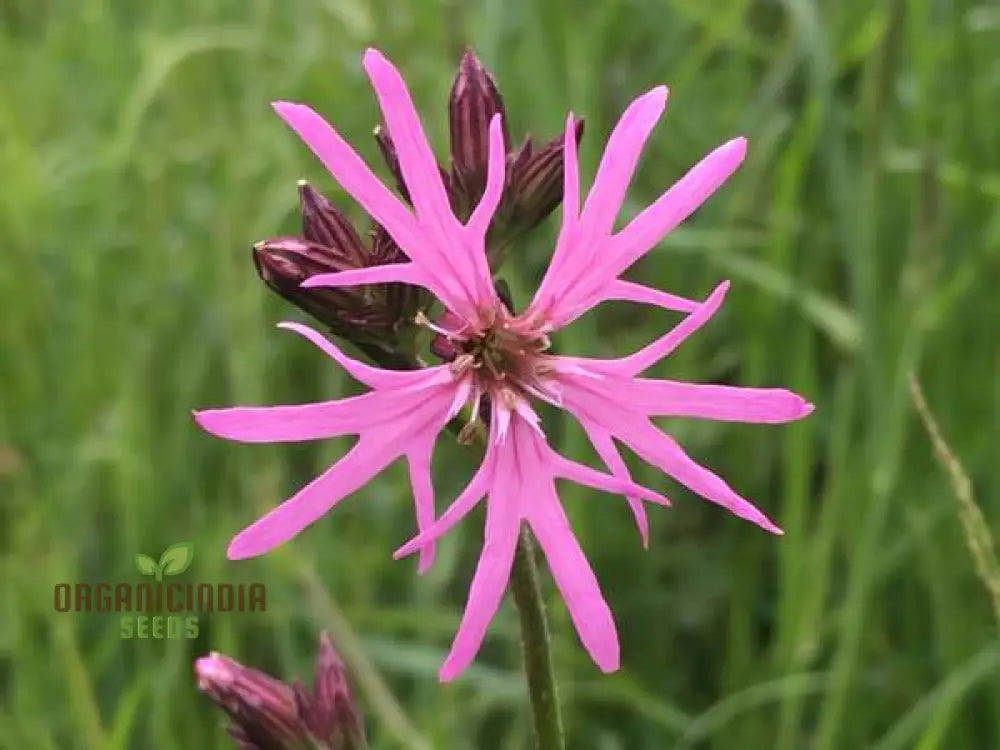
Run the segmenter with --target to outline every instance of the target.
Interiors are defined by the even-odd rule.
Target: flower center
[[[473,429],[478,418],[482,396],[488,396],[494,404],[509,411],[530,412],[528,402],[531,395],[547,400],[556,399],[549,382],[552,371],[543,353],[550,347],[550,341],[534,322],[511,314],[505,307],[499,304],[496,309],[481,312],[477,325],[466,324],[464,328],[452,331],[429,323],[426,319],[419,321],[428,325],[446,338],[457,354],[449,366],[458,381],[469,377],[469,400],[474,404],[467,430]]]

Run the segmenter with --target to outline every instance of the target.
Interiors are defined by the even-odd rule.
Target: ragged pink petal
[[[459,496],[438,519],[394,552],[393,557],[398,560],[413,553],[434,542],[464,518],[486,494],[492,485],[494,477],[493,463],[495,453],[491,453],[492,448],[487,447],[487,453],[479,469]]]
[[[447,385],[435,386],[431,384],[423,389],[375,391],[339,400],[298,405],[258,407],[237,407],[197,411],[193,413],[195,420],[202,429],[216,436],[240,442],[255,443],[306,441],[360,433],[406,416],[414,407],[429,400],[435,402],[442,398],[442,394],[451,390]]]
[[[627,377],[636,375],[658,362],[670,354],[682,343],[711,319],[720,307],[729,288],[729,282],[727,281],[718,285],[704,302],[668,333],[637,352],[627,357],[599,362],[599,369],[608,372]]]
[[[803,418],[813,411],[813,405],[789,390],[776,388],[754,388],[691,383],[663,380],[637,379],[625,382],[608,382],[605,387],[615,389],[635,407],[652,416],[686,417],[724,421],[752,423],[784,423]]]
[[[580,640],[593,660],[603,672],[614,672],[620,667],[620,650],[613,616],[601,593],[597,580],[575,537],[552,485],[548,483],[537,486],[541,492],[527,510],[527,516],[532,530],[545,556],[548,566],[564,600]]]
[[[293,129],[320,160],[338,182],[362,207],[378,223],[384,227],[393,239],[413,261],[421,260],[420,245],[415,219],[408,209],[374,174],[364,161],[324,119],[306,105],[288,102],[274,102],[272,106],[279,116]]]
[[[654,426],[646,415],[630,401],[624,389],[615,390],[614,385],[602,379],[575,377],[564,377],[565,408],[583,424],[595,424],[625,444],[644,461],[659,468],[692,491],[775,534],[782,534],[781,530],[757,508],[733,491],[721,478],[692,460],[674,440]]]
[[[362,439],[342,459],[287,500],[238,534],[229,545],[227,555],[230,560],[243,559],[263,554],[290,539],[328,512],[345,497],[360,488],[396,458],[392,452]]]
[[[678,312],[692,312],[700,306],[699,302],[682,297],[637,283],[616,279],[602,289],[602,297],[596,303],[602,301],[627,301],[647,304]]]
[[[740,137],[725,143],[706,156],[658,199],[645,209],[614,237],[609,248],[606,264],[601,270],[607,269],[610,275],[617,276],[648,252],[668,233],[682,222],[713,194],[738,167],[745,157],[747,144],[745,138]]]
[[[755,506],[740,496],[722,479],[690,458],[674,440],[656,428],[645,418],[624,418],[618,421],[619,429],[615,431],[616,436],[645,461],[659,468],[695,493],[727,509],[735,515],[751,522],[772,533],[779,534],[784,533]]]
[[[373,389],[399,389],[424,386],[437,383],[443,384],[451,381],[452,377],[446,366],[407,371],[388,370],[372,366],[347,356],[332,342],[316,330],[305,325],[293,322],[281,322],[277,327],[294,332],[307,339],[341,366],[357,381]]]
[[[643,146],[663,111],[667,95],[667,87],[660,86],[633,101],[623,114],[609,138],[594,180],[577,223],[575,211],[565,211],[563,225],[556,251],[533,303],[533,307],[546,309],[555,325],[561,325],[561,321],[569,318],[566,308],[573,308],[581,302],[574,291],[598,264],[608,244],[615,219],[619,212]],[[577,193],[575,138],[569,138],[574,146],[571,153],[568,140],[564,161],[567,170],[573,169],[573,193],[565,192],[575,200]],[[567,124],[567,133],[571,132],[573,124]],[[591,300],[591,306],[599,302]]]
[[[202,429],[218,437],[246,443],[292,442],[321,439],[350,434],[358,427],[364,415],[371,413],[373,398],[371,393],[354,398],[309,404],[265,407],[238,407],[193,411],[194,419]]]
[[[501,115],[496,113],[492,118],[489,128],[489,143],[487,179],[483,195],[466,224],[467,231],[474,237],[485,237],[492,219],[499,205],[503,193],[506,173],[506,158]],[[477,258],[485,262],[485,253],[479,253]]]
[[[609,433],[589,420],[583,420],[581,423],[589,440],[608,469],[615,477],[631,482],[631,476],[626,464],[616,447]],[[643,547],[648,549],[649,541],[649,524],[645,508],[640,498],[634,494],[627,494],[626,500],[632,512],[639,531]]]
[[[433,435],[430,440],[420,440],[407,451],[406,455],[414,502],[418,533],[422,533],[434,523],[435,506],[433,484],[431,474],[431,460],[433,448]],[[435,545],[432,541],[421,548],[418,565],[418,574],[424,574],[433,565],[435,558]]]
[[[370,48],[364,52],[363,64],[375,91],[388,131],[397,154],[402,175],[418,216],[432,217],[440,221],[454,221],[447,195],[436,159],[424,133],[420,120],[406,86],[398,71],[379,51]]]
[[[670,506],[670,501],[662,495],[632,481],[615,476],[610,476],[587,466],[565,458],[545,446],[544,459],[547,465],[547,473],[554,477],[561,477],[582,485],[613,494],[629,494],[645,500],[666,506]]]
[[[528,309],[541,313],[548,319],[553,300],[553,289],[559,282],[559,270],[565,262],[566,254],[572,252],[577,234],[576,230],[579,217],[579,171],[576,135],[576,121],[573,113],[568,114],[564,131],[563,150],[564,156],[562,220],[553,255],[547,270]]]
[[[368,417],[344,433],[352,432],[360,436],[358,443],[337,463],[304,488],[235,537],[228,552],[231,559],[240,559],[264,553],[294,536],[327,512],[342,499],[362,486],[376,474],[402,455],[413,452],[419,461],[421,446],[430,445],[445,423],[445,410],[450,397],[451,388],[438,386],[421,390],[372,392],[348,401],[363,402],[368,405]],[[413,489],[422,494],[418,501],[426,502],[426,494],[432,490],[419,473]],[[393,406],[393,414],[379,408],[380,403]]]
[[[458,310],[493,300],[493,290],[483,246],[461,231],[461,226],[452,211],[437,162],[429,144],[404,81],[396,68],[377,50],[369,49],[364,54],[363,63],[376,93],[389,135],[395,147],[402,175],[416,212],[424,239],[424,263],[431,262],[430,273],[439,282],[453,280],[465,296]],[[481,217],[478,223],[488,225],[490,217]]]
[[[301,283],[301,287],[306,288],[329,287],[348,287],[368,284],[403,283],[419,286],[435,291],[436,284],[421,267],[414,263],[396,263],[330,273],[313,275]]]
[[[606,145],[591,189],[585,202],[580,221],[581,232],[594,237],[604,237],[610,235],[636,168],[640,154],[649,136],[662,114],[666,103],[668,92],[666,86],[658,86],[633,101],[624,112],[611,134]],[[581,263],[589,259],[578,258]]]
[[[450,651],[439,671],[439,679],[443,682],[452,680],[460,674],[475,657],[479,650],[489,624],[499,608],[510,577],[521,522],[519,467],[507,461],[501,460],[500,470],[507,480],[493,484],[487,509],[484,544],[469,590],[468,598],[461,621]]]

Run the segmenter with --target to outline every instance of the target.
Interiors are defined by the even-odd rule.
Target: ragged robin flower
[[[507,158],[500,114],[490,120],[487,179],[482,198],[464,222],[452,211],[443,179],[401,76],[379,52],[369,49],[363,58],[398,156],[400,173],[413,207],[396,198],[334,129],[306,105],[278,101],[274,109],[314,152],[337,181],[385,229],[408,258],[407,262],[311,277],[304,287],[330,289],[393,281],[424,287],[446,307],[448,324],[432,323],[457,351],[450,363],[409,372],[386,371],[351,359],[314,330],[285,323],[319,348],[371,391],[351,398],[304,405],[232,408],[197,412],[196,419],[206,431],[230,440],[271,443],[356,435],[359,439],[340,461],[234,538],[227,553],[233,560],[262,554],[295,536],[400,457],[408,461],[419,534],[395,554],[420,553],[420,571],[432,564],[435,541],[486,496],[485,539],[458,632],[438,676],[443,680],[454,679],[474,659],[506,588],[522,523],[532,529],[583,645],[602,671],[617,670],[621,658],[614,620],[556,494],[556,478],[626,496],[645,541],[648,526],[641,500],[667,505],[665,497],[632,481],[616,444],[621,443],[695,493],[774,534],[779,527],[714,473],[696,462],[651,420],[661,416],[759,423],[780,423],[801,419],[813,406],[789,390],[773,388],[746,388],[645,378],[640,374],[669,355],[718,311],[729,285],[723,282],[701,303],[618,278],[711,195],[744,160],[745,139],[730,140],[706,156],[668,190],[616,233],[613,226],[644,144],[665,107],[667,88],[656,87],[630,104],[609,137],[592,186],[580,207],[575,118],[566,121],[562,222],[552,260],[533,299],[523,311],[511,312],[496,294],[486,255],[487,229],[502,199]],[[675,328],[633,354],[610,360],[554,355],[547,350],[554,333],[605,300],[625,300],[654,305],[686,314]],[[464,411],[473,424],[488,404],[489,438],[482,464],[462,493],[436,522],[430,466],[435,440],[450,418]],[[610,473],[604,473],[561,456],[549,446],[534,406],[539,401],[561,408],[578,420]]]

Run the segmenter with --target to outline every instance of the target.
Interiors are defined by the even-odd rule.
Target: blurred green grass
[[[249,262],[251,242],[295,226],[295,179],[307,177],[361,217],[267,106],[275,98],[313,103],[375,163],[375,105],[358,63],[363,47],[376,43],[402,68],[437,146],[446,142],[445,97],[461,48],[471,42],[499,79],[515,133],[555,134],[568,108],[587,117],[584,174],[592,174],[603,138],[631,96],[664,81],[672,100],[629,194],[634,213],[706,151],[738,132],[750,137],[749,160],[724,189],[636,270],[636,277],[683,294],[703,296],[720,277],[735,281],[722,315],[659,370],[674,377],[793,387],[819,405],[807,422],[778,428],[682,423],[670,426],[682,443],[785,526],[779,541],[699,501],[637,464],[636,475],[673,496],[676,508],[652,513],[653,544],[643,553],[623,502],[566,488],[563,497],[621,627],[623,670],[605,678],[588,662],[550,585],[556,654],[573,748],[971,749],[1000,746],[1000,647],[987,596],[975,576],[945,477],[935,464],[907,399],[906,373],[916,370],[994,528],[1000,518],[1000,308],[995,300],[1000,278],[1000,12],[988,1],[610,0],[601,3],[431,0],[176,0],[170,2],[6,0],[0,4],[0,465],[2,612],[0,620],[0,746],[14,748],[226,748],[219,717],[193,687],[191,661],[212,648],[280,674],[309,676],[317,631],[329,626],[355,662],[374,747],[520,748],[528,741],[515,618],[506,604],[475,667],[456,684],[438,686],[434,674],[454,630],[478,545],[478,515],[444,543],[438,566],[422,580],[389,553],[413,531],[403,471],[397,466],[293,542],[265,558],[232,565],[223,559],[228,538],[338,455],[344,445],[238,446],[201,435],[187,413],[196,406],[331,399],[350,386],[310,348],[272,326],[296,313],[262,289]],[[113,615],[56,615],[51,596],[55,581],[134,580],[134,554],[154,554],[181,539],[194,539],[197,580],[264,580],[269,590],[267,614],[205,615],[197,641],[122,641]],[[646,342],[672,322],[666,314],[611,307],[587,317],[558,340],[561,349],[620,353]],[[506,270],[517,298],[525,298],[547,260],[546,237],[539,237]],[[437,459],[442,504],[468,471],[458,451],[442,446]],[[553,429],[562,449],[585,457],[580,435],[564,424]]]

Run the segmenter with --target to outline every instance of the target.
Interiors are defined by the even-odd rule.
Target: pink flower
[[[814,407],[788,390],[702,385],[638,377],[706,323],[720,307],[729,283],[720,284],[702,304],[618,278],[711,195],[745,158],[745,140],[739,137],[714,150],[617,234],[612,228],[643,145],[664,108],[668,90],[659,86],[630,104],[610,136],[593,185],[580,209],[574,119],[566,118],[563,220],[552,262],[534,298],[524,312],[512,314],[496,296],[483,242],[504,185],[504,145],[499,114],[491,120],[487,188],[478,206],[464,225],[452,213],[438,168],[402,78],[378,51],[368,50],[363,62],[377,95],[413,206],[412,210],[384,186],[336,131],[305,105],[280,102],[274,108],[316,154],[340,184],[391,235],[410,262],[314,276],[304,286],[340,287],[400,281],[425,287],[448,308],[446,334],[459,355],[448,364],[410,372],[385,371],[351,359],[315,331],[294,323],[281,324],[307,338],[371,390],[360,396],[317,404],[201,411],[197,423],[216,436],[247,442],[297,441],[357,434],[358,442],[339,462],[233,539],[227,554],[234,559],[260,555],[294,536],[399,457],[407,459],[420,533],[396,552],[396,558],[419,551],[421,572],[433,562],[434,541],[465,516],[483,497],[487,498],[485,541],[458,632],[439,678],[452,680],[473,660],[505,591],[522,522],[528,524],[543,551],[584,647],[603,672],[619,667],[619,647],[614,621],[597,581],[572,532],[553,483],[558,477],[628,498],[645,544],[648,532],[642,500],[669,505],[664,497],[633,482],[615,444],[620,442],[694,492],[775,534],[781,530],[713,473],[692,460],[676,442],[653,424],[651,417],[666,416],[777,424],[803,418]],[[638,352],[619,359],[602,360],[546,354],[549,335],[604,300],[635,300],[688,314],[678,326]],[[429,462],[436,436],[468,404],[474,422],[484,396],[490,401],[489,439],[484,461],[466,488],[436,522]],[[532,403],[538,399],[564,408],[580,422],[611,474],[605,474],[561,456],[548,445]]]

